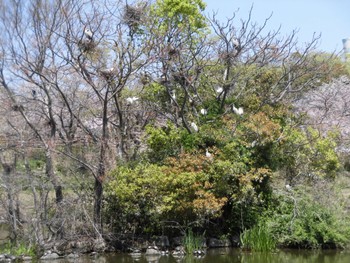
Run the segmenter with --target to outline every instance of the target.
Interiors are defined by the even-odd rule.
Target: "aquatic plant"
[[[276,242],[274,238],[270,232],[269,231],[268,227],[263,223],[257,223],[253,228],[245,230],[240,236],[241,246],[243,249],[247,249],[255,251],[264,252],[271,251],[275,249],[276,247]]]
[[[203,236],[195,235],[192,230],[191,227],[185,234],[183,241],[183,245],[185,250],[187,254],[192,254],[196,251],[201,250],[203,247]]]

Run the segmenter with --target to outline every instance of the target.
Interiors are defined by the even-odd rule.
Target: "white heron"
[[[89,30],[91,29],[86,28],[84,31],[85,36],[90,40],[92,40],[93,36],[93,33]]]
[[[252,149],[254,147],[258,144],[258,143],[257,139],[256,141],[255,139],[251,144]]]
[[[195,124],[197,123],[191,122],[191,126],[195,132],[198,132],[199,130],[198,126]]]
[[[238,109],[233,105],[232,104],[232,109],[234,113],[238,115],[242,115],[244,112],[242,107],[239,107]]]
[[[223,92],[223,88],[221,87],[217,87],[216,90],[217,93],[219,94]]]
[[[126,98],[127,103],[129,104],[133,104],[135,102],[140,98],[137,97],[130,97]]]
[[[212,154],[207,150],[209,149],[206,149],[206,153],[205,154],[207,158],[211,158],[212,156]]]
[[[113,73],[114,69],[112,66],[111,68],[105,69],[101,69],[100,72],[104,74],[109,74]]]
[[[207,113],[208,113],[206,109],[202,108],[200,111],[201,114],[203,115],[207,115]]]
[[[235,49],[239,49],[240,45],[238,40],[234,38],[232,39],[232,43]]]
[[[176,99],[176,95],[175,90],[172,90],[170,93],[171,97],[175,102]]]
[[[228,72],[228,69],[225,69],[223,77],[223,81],[226,81],[227,76]]]

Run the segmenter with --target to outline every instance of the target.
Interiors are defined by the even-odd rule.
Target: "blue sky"
[[[220,19],[227,17],[231,17],[233,12],[239,10],[235,13],[237,18],[246,18],[249,12],[251,5],[254,4],[252,17],[252,21],[262,24],[266,18],[273,14],[267,26],[269,30],[277,29],[281,25],[281,31],[283,35],[290,33],[294,28],[299,30],[297,35],[300,44],[307,42],[311,39],[314,32],[317,34],[321,33],[321,39],[319,45],[319,50],[328,52],[337,51],[341,51],[343,47],[342,39],[346,38],[350,38],[350,0],[253,0],[204,0],[207,4],[207,11],[217,11]]]

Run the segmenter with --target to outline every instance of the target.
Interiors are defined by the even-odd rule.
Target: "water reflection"
[[[75,259],[69,259],[51,260],[50,263],[135,263],[133,262],[142,263],[279,263],[283,262],[304,263],[346,263],[350,262],[350,251],[315,251],[293,250],[285,250],[272,253],[255,253],[242,251],[238,249],[217,249],[215,250],[209,250],[207,254],[203,257],[186,256],[184,257],[176,257],[169,255],[152,255],[136,254],[132,255],[126,254],[108,254],[94,258],[86,256]]]

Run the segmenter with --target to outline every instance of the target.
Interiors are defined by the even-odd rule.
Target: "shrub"
[[[315,200],[304,193],[294,196],[278,196],[278,204],[269,210],[274,210],[269,216],[266,221],[277,240],[279,245],[285,247],[308,248],[343,248],[349,240],[349,218],[343,215],[341,207],[333,205],[331,206],[323,203],[319,200]]]
[[[167,165],[161,166],[153,164],[140,164],[132,168],[121,166],[111,172],[109,181],[105,188],[106,214],[107,223],[113,227],[115,231],[121,230],[126,231],[128,225],[134,233],[145,233],[147,228],[148,233],[155,234],[161,230],[159,224],[162,221],[175,221],[181,225],[185,225],[189,222],[198,221],[203,222],[207,219],[216,218],[220,216],[222,207],[228,199],[221,196],[217,196],[213,189],[213,185],[209,183],[208,178],[202,171],[203,165],[207,163],[206,156],[202,157],[187,155],[184,156],[180,155],[180,159],[171,158],[167,160]]]

